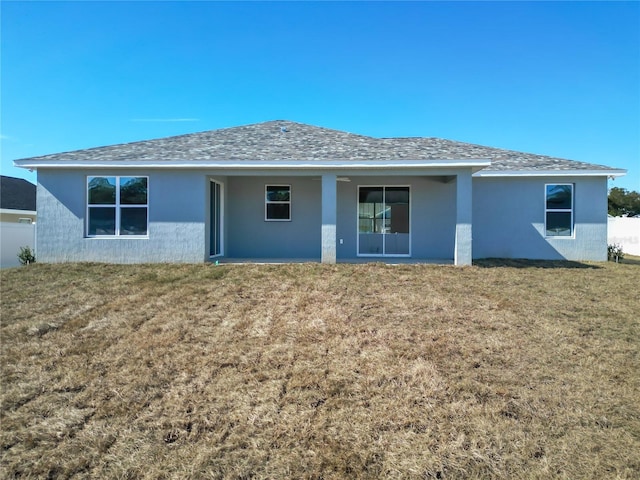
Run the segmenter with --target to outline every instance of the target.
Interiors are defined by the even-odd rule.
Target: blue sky
[[[279,119],[291,120],[373,136],[432,136],[607,165],[630,171],[609,185],[640,191],[640,3],[636,2],[309,2],[30,2],[1,1],[1,120],[2,174],[35,180],[35,174],[12,166],[13,159]]]

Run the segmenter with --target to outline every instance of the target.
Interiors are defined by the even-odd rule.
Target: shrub
[[[614,261],[617,263],[624,258],[624,254],[622,250],[622,246],[618,244],[611,244],[613,245],[608,245],[607,252],[608,250],[608,260],[610,261]]]
[[[20,248],[18,255],[17,255],[22,266],[23,265],[28,265],[36,261],[34,253],[29,246],[21,247]]]

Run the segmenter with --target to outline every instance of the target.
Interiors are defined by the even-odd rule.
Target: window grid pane
[[[88,188],[88,203],[91,205],[116,205],[116,177],[90,177]]]
[[[115,235],[116,225],[116,207],[90,207],[89,212],[88,227],[89,235]]]
[[[131,208],[121,208],[120,223],[120,235],[147,235],[147,207],[137,207]]]
[[[267,202],[290,202],[290,186],[266,186],[266,198]]]
[[[547,185],[547,209],[551,210],[562,209],[572,209],[572,185]]]
[[[267,219],[274,220],[290,220],[290,205],[286,203],[268,203],[267,206]]]
[[[143,177],[122,177],[120,180],[120,203],[123,205],[131,204],[136,205],[147,205],[147,178]]]
[[[571,212],[547,212],[546,219],[546,236],[571,236],[572,231],[571,224]]]

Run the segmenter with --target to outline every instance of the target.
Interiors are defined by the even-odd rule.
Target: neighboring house
[[[287,121],[273,121],[257,124],[18,160],[16,166],[38,170],[38,218],[37,247],[40,262],[92,261],[127,263],[149,262],[258,261],[314,260],[327,263],[361,261],[433,261],[469,265],[473,258],[493,257],[606,261],[607,255],[607,179],[627,172],[609,167],[434,138],[375,138]]]
[[[6,176],[0,176],[0,222],[25,223],[34,223],[36,220],[36,186],[28,181],[23,179]]]
[[[36,197],[36,186],[23,179],[5,176],[0,176],[0,267],[10,267],[19,265],[18,255],[20,248],[27,246],[34,249],[35,243]]]

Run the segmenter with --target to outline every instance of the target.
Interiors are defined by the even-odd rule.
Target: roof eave
[[[613,178],[626,175],[627,170],[623,169],[578,169],[556,170],[549,169],[547,170],[541,169],[539,170],[484,170],[474,173],[474,177],[546,177],[591,176],[605,176]]]
[[[474,172],[491,165],[491,161],[487,159],[470,159],[448,160],[443,159],[429,160],[287,160],[266,161],[262,160],[185,161],[119,160],[105,161],[27,159],[14,160],[14,166],[33,170],[40,168],[68,169],[75,168],[91,169],[116,168],[185,169],[251,169],[271,169],[275,170],[290,169],[397,169],[420,168],[472,168]]]

